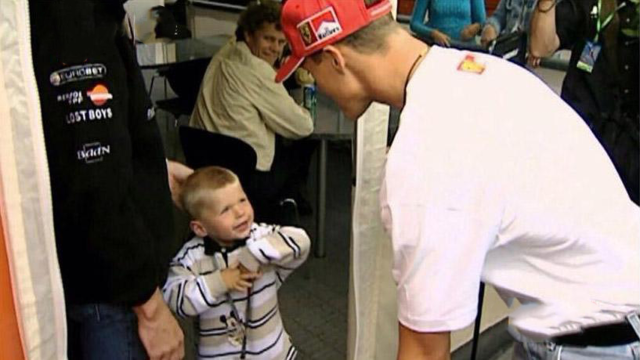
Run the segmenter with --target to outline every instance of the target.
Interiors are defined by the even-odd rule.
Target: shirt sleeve
[[[262,76],[255,76],[256,80],[252,89],[255,108],[258,112],[268,128],[285,138],[292,139],[298,139],[310,135],[313,130],[313,121],[309,112],[304,108],[296,103],[286,90],[282,84],[274,81],[275,75],[267,74],[259,74]]]
[[[202,262],[213,261],[212,257],[203,257],[204,245],[195,247],[191,241],[185,245],[172,262],[169,271],[169,275],[163,291],[165,301],[176,314],[182,317],[188,317],[197,316],[220,303],[228,291],[221,275],[221,271],[210,266],[210,270],[200,271],[207,268]]]
[[[485,23],[486,17],[486,11],[485,7],[484,0],[472,0],[471,7],[471,17],[472,23],[480,23],[481,25]]]
[[[387,216],[391,218],[394,249],[394,277],[397,283],[398,309],[399,322],[415,331],[426,332],[451,331],[463,328],[472,322],[476,315],[478,294],[482,268],[489,245],[495,237],[495,232],[482,216],[478,216],[467,210],[437,205],[415,205],[390,203]]]
[[[501,0],[494,12],[492,14],[487,20],[487,24],[493,26],[495,29],[497,34],[501,33],[506,25],[506,16],[507,18],[506,4],[508,0]]]
[[[430,0],[417,0],[411,17],[410,24],[410,29],[420,37],[424,39],[431,35],[431,33],[434,29],[430,27],[425,24],[425,17],[430,4]]]
[[[567,0],[561,1],[556,5],[556,32],[560,41],[560,49],[571,49],[576,42],[587,35],[586,21],[588,20],[578,6],[579,5],[572,0]],[[584,4],[582,6],[586,8]]]
[[[263,265],[274,265],[280,283],[284,282],[291,272],[303,264],[307,258],[310,250],[310,239],[304,230],[296,227],[271,227],[274,231],[266,232],[264,236],[257,236],[247,241],[246,252],[250,253],[257,262]],[[240,254],[240,261],[243,265],[247,264],[246,267],[253,266],[243,261],[244,256]]]

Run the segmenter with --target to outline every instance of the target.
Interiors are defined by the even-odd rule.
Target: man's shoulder
[[[251,75],[252,78],[268,78],[271,82],[275,77],[275,71],[267,62],[252,54],[246,43],[242,41],[238,41],[235,45],[233,49],[231,49],[225,58],[224,64],[225,68],[232,71],[236,70],[240,75]]]

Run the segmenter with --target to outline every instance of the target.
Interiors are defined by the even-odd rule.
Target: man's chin
[[[349,120],[355,121],[363,115],[370,106],[372,102],[372,100],[365,105],[364,103],[363,105],[356,108],[355,107],[350,109],[342,109],[342,111],[346,118],[351,119]]]

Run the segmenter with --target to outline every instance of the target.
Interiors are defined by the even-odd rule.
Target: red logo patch
[[[332,6],[322,11],[303,21],[297,26],[301,36],[307,48],[332,38],[336,36],[343,31]]]
[[[109,93],[107,87],[101,84],[98,84],[91,90],[87,92],[87,95],[90,99],[96,106],[100,106],[104,105],[107,101],[112,99],[113,95]]]

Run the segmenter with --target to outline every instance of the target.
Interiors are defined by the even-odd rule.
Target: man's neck
[[[397,32],[389,36],[388,43],[389,48],[386,53],[372,59],[367,72],[362,74],[366,78],[365,82],[372,97],[376,101],[388,104],[399,109],[404,105],[405,89],[406,85],[412,74],[426,57],[430,47],[403,30],[398,30]],[[371,71],[372,66],[376,71]]]

